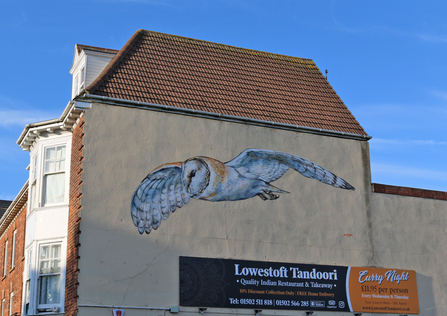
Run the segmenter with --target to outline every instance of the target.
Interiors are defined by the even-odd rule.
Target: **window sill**
[[[39,311],[36,313],[32,315],[64,315],[64,312],[58,311],[60,312],[44,311],[40,311],[39,313]]]
[[[15,270],[15,266],[11,268],[8,273],[10,273]]]
[[[6,277],[7,275],[4,275],[1,280],[2,282]]]

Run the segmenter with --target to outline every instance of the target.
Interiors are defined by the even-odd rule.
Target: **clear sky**
[[[28,178],[29,153],[22,150],[16,142],[26,124],[59,117],[71,96],[71,77],[69,73],[76,43],[115,49],[120,49],[138,28],[275,53],[313,59],[322,72],[328,68],[328,80],[360,123],[373,138],[370,142],[372,181],[378,183],[447,191],[447,8],[447,1],[377,1],[223,0],[175,0],[5,1],[0,0],[0,199],[13,199]]]

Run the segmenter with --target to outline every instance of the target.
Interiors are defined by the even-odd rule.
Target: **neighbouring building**
[[[0,210],[1,214],[0,223],[0,249],[1,279],[0,283],[1,299],[1,316],[12,315],[20,315],[22,310],[23,286],[24,286],[23,279],[28,271],[25,267],[25,264],[29,265],[25,260],[25,239],[26,219],[28,200],[28,181],[13,201],[0,201]]]
[[[59,118],[27,125],[16,143],[30,153],[30,179],[2,216],[0,223],[0,253],[5,254],[2,263],[2,315],[154,315],[178,314],[243,315],[393,315],[398,314],[443,315],[447,314],[447,234],[447,192],[371,184],[368,135],[336,93],[312,60],[257,51],[139,29],[119,51],[76,44],[71,72],[73,76],[72,97]]]

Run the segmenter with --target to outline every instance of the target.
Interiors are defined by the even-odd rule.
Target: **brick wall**
[[[77,294],[78,284],[78,275],[79,271],[78,266],[79,258],[79,246],[80,225],[81,217],[80,218],[82,190],[81,192],[82,180],[82,167],[83,155],[84,121],[82,117],[73,132],[71,160],[70,181],[70,196],[68,229],[67,244],[67,261],[65,299],[65,315],[69,316],[76,315],[78,311],[77,306],[78,292]]]
[[[388,185],[373,183],[372,186],[372,191],[376,193],[380,193],[398,195],[416,197],[427,198],[432,199],[447,200],[447,192],[421,189],[405,187],[396,186]]]
[[[25,236],[26,220],[27,206],[24,206],[18,213],[0,238],[0,265],[1,263],[0,272],[1,279],[0,284],[0,295],[1,299],[0,304],[0,313],[1,311],[1,304],[5,298],[4,315],[9,315],[11,307],[10,302],[11,293],[14,293],[13,298],[12,314],[21,315],[23,280],[23,274],[25,262],[24,258]],[[16,232],[16,236],[14,268],[12,266],[12,255],[14,230]],[[8,241],[8,249],[7,258],[4,259],[4,254],[6,241]],[[7,272],[5,277],[4,275],[4,269],[5,259],[7,260]],[[27,194],[21,198],[27,200]]]

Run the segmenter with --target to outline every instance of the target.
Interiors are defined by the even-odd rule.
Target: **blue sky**
[[[135,0],[43,1],[0,1],[0,199],[13,199],[28,178],[26,167],[29,163],[29,155],[15,143],[26,124],[59,117],[71,96],[71,77],[69,73],[76,43],[115,49],[120,49],[137,29],[145,29],[275,53],[313,59],[322,72],[328,68],[328,80],[369,135],[373,136],[370,145],[373,182],[443,191],[447,191],[447,84],[447,1],[382,1],[218,0]]]

